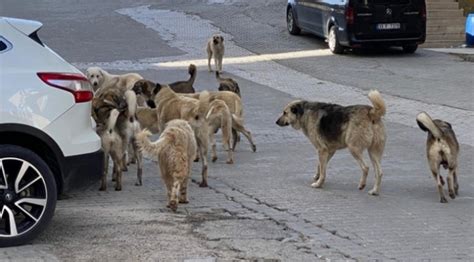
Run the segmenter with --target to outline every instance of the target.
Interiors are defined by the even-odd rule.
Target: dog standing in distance
[[[311,186],[317,188],[322,187],[325,181],[327,164],[337,150],[342,149],[347,147],[360,166],[363,173],[359,183],[359,189],[361,190],[365,187],[369,169],[363,159],[363,151],[367,149],[371,160],[375,170],[376,180],[373,189],[369,191],[369,195],[379,195],[382,176],[381,160],[385,144],[385,132],[382,117],[386,111],[385,104],[379,92],[375,90],[369,92],[368,96],[373,106],[363,105],[340,106],[342,105],[315,102],[311,102],[300,100],[292,101],[284,108],[283,113],[278,119],[276,124],[280,126],[286,126],[290,125],[297,130],[301,129],[315,147],[319,154],[319,163],[317,173]]]
[[[422,130],[428,133],[426,148],[428,163],[433,176],[437,183],[441,203],[448,203],[443,191],[443,186],[445,183],[440,173],[440,166],[442,165],[444,169],[448,169],[449,171],[447,179],[449,195],[453,200],[458,194],[458,190],[459,188],[457,176],[457,160],[459,152],[459,145],[451,125],[447,122],[437,119],[433,120],[427,113],[422,112],[417,115],[416,119],[419,126]]]
[[[214,63],[216,70],[216,71],[221,72],[222,70],[222,63],[225,49],[224,44],[224,39],[221,35],[217,34],[214,34],[208,41],[206,51],[207,51],[208,59],[208,68],[209,72],[212,72],[211,63],[211,58],[214,58]]]
[[[188,183],[191,173],[191,168],[197,147],[193,130],[189,124],[184,120],[170,120],[166,125],[166,127],[156,142],[151,142],[148,137],[152,134],[148,130],[144,130],[137,135],[137,141],[142,151],[158,160],[161,176],[167,189],[168,197],[168,203],[167,207],[176,212],[179,203],[188,203],[187,192]]]

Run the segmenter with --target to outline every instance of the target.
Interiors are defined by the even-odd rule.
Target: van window
[[[0,37],[0,54],[6,52],[12,48],[12,47],[11,43],[1,36]]]

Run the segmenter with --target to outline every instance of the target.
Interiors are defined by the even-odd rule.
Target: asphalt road
[[[219,143],[218,162],[210,164],[210,189],[201,189],[193,182],[190,189],[190,204],[180,207],[177,214],[170,213],[165,207],[165,193],[155,165],[151,160],[146,161],[143,188],[133,187],[134,167],[128,172],[122,192],[98,192],[98,186],[70,194],[71,198],[58,202],[57,212],[49,229],[30,245],[0,250],[0,260],[157,260],[196,261],[270,259],[289,261],[340,260],[474,260],[473,238],[474,192],[473,164],[474,92],[472,84],[474,64],[453,56],[420,49],[413,55],[406,55],[397,50],[358,51],[339,56],[331,55],[322,39],[305,34],[295,37],[286,32],[284,16],[285,1],[210,0],[206,1],[31,1],[3,0],[0,4],[0,15],[39,20],[45,24],[39,35],[45,43],[79,68],[98,65],[114,73],[136,71],[148,79],[165,83],[188,78],[185,68],[190,61],[198,64],[197,90],[215,90],[217,86],[213,75],[206,72],[205,41],[212,33],[222,33],[226,40],[226,58],[224,62],[224,74],[234,77],[241,85],[246,126],[251,130],[257,145],[257,153],[252,153],[246,140],[238,145],[233,166],[225,164],[225,153]],[[369,89],[379,89],[389,108],[385,119],[388,139],[382,165],[384,172],[381,195],[375,198],[366,194],[373,184],[374,174],[371,166],[367,188],[359,192],[357,185],[361,172],[357,164],[346,150],[338,152],[330,162],[324,189],[310,188],[317,160],[314,149],[300,131],[275,126],[275,122],[285,104],[296,98],[345,104],[368,104],[367,95]],[[446,204],[439,203],[437,190],[426,163],[425,148],[426,134],[417,128],[414,116],[422,110],[452,123],[461,144],[459,164],[460,196]],[[193,178],[199,182],[199,165],[195,164]]]

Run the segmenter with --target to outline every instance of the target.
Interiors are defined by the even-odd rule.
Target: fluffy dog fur
[[[126,156],[125,151],[130,144],[131,149],[130,151],[130,156],[137,160],[137,181],[136,185],[142,185],[142,159],[141,155],[137,149],[137,146],[135,142],[135,135],[140,129],[139,124],[135,117],[136,109],[136,96],[130,89],[123,94],[117,89],[110,89],[100,95],[101,96],[95,96],[92,103],[92,116],[98,124],[106,122],[109,117],[110,112],[114,109],[116,109],[120,112],[115,127],[121,139],[122,145],[120,146],[124,149],[124,153],[122,156],[123,162],[122,169],[126,171]],[[121,190],[121,177],[120,179],[120,184],[115,190]]]
[[[105,86],[111,86],[111,82],[116,79],[119,80],[114,85],[115,87],[120,89],[124,92],[127,90],[132,88],[136,81],[143,79],[139,74],[135,73],[129,73],[121,75],[114,75],[109,73],[103,69],[99,67],[89,67],[86,71],[86,75],[91,83],[94,90],[95,91]]]
[[[416,119],[419,126],[423,131],[428,132],[428,135],[426,145],[426,149],[429,166],[438,188],[441,203],[448,203],[443,191],[444,181],[440,173],[440,165],[449,170],[448,177],[447,176],[449,196],[453,199],[458,195],[457,165],[457,160],[459,152],[459,145],[451,125],[447,122],[438,119],[432,120],[430,116],[425,112],[421,112]]]
[[[141,128],[143,129],[147,129],[152,133],[158,133],[158,119],[156,109],[151,108],[147,107],[138,107],[137,109],[136,116]]]
[[[224,39],[221,35],[217,34],[214,34],[208,41],[206,51],[207,51],[208,59],[208,68],[209,72],[212,72],[211,63],[211,59],[213,56],[214,60],[214,64],[217,71],[221,72],[222,70],[222,63],[225,49],[224,44]]]
[[[166,186],[168,195],[168,203],[167,207],[176,212],[179,203],[188,203],[187,192],[187,187],[191,172],[191,168],[197,147],[195,137],[191,127],[185,120],[172,120],[167,123],[165,128],[157,141],[152,143],[148,138],[151,134],[148,130],[144,130],[137,135],[137,141],[142,151],[158,160],[161,176]]]
[[[375,170],[376,180],[373,189],[368,192],[372,195],[379,195],[382,176],[381,160],[385,144],[385,132],[382,117],[386,111],[385,104],[379,92],[375,90],[369,92],[368,96],[373,106],[363,105],[359,105],[343,106],[335,104],[331,104],[298,100],[290,102],[284,109],[282,114],[275,123],[280,126],[286,126],[290,125],[297,130],[301,129],[315,147],[319,154],[319,164],[317,173],[311,186],[318,188],[323,186],[326,176],[326,168],[329,161],[336,151],[347,147],[360,166],[363,173],[359,183],[359,189],[361,190],[365,187],[368,174],[368,168],[363,159],[363,151],[367,149],[371,160]]]
[[[236,93],[240,98],[241,96],[240,89],[238,84],[234,79],[230,78],[223,78],[221,77],[219,72],[216,72],[216,78],[219,83],[218,91],[230,91]]]
[[[214,163],[217,159],[216,147],[214,135],[218,131],[219,127],[222,131],[223,144],[228,153],[228,157],[226,163],[233,164],[233,157],[231,145],[232,119],[232,117],[228,107],[224,101],[216,99],[210,103],[208,112],[206,118],[209,124],[209,138],[211,146],[211,159]]]
[[[205,118],[209,108],[209,93],[205,91],[198,99],[196,99],[179,95],[167,86],[162,86],[159,88],[155,88],[153,91],[154,97],[153,97],[157,112],[159,131],[164,130],[166,122],[176,119],[182,119],[188,121],[194,132],[200,156],[203,159],[202,164],[202,180],[199,187],[207,187],[208,169],[207,157],[208,143],[208,124]]]
[[[255,152],[256,150],[256,146],[254,142],[250,131],[245,128],[243,122],[243,108],[241,100],[239,96],[233,92],[227,91],[218,91],[214,92],[210,92],[210,100],[211,102],[217,99],[224,101],[228,107],[232,117],[232,136],[233,144],[232,149],[235,150],[236,144],[240,139],[239,138],[238,133],[242,133],[248,140],[250,144],[252,151]],[[190,94],[185,95],[185,96],[194,98],[199,99],[200,93]]]
[[[121,190],[122,169],[125,164],[122,157],[124,153],[124,150],[122,146],[122,140],[115,127],[116,125],[117,119],[120,113],[117,109],[111,110],[108,118],[107,119],[106,123],[98,123],[97,126],[96,131],[100,138],[103,150],[106,157],[104,159],[104,172],[102,176],[100,189],[98,190],[105,191],[107,187],[107,178],[109,162],[109,155],[110,155],[114,164],[113,169],[113,176],[116,182],[115,190]]]

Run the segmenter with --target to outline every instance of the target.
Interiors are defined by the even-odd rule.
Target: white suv
[[[37,34],[43,24],[33,21],[0,17],[0,247],[17,245],[29,242],[44,229],[53,216],[58,195],[70,189],[88,185],[98,180],[103,173],[104,158],[100,141],[93,128],[94,123],[90,116],[93,94],[89,83],[83,74],[42,43]]]

